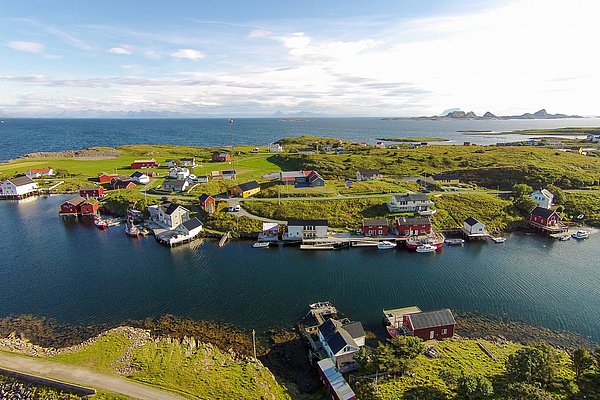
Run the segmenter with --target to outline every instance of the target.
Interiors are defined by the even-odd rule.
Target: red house
[[[160,166],[158,162],[154,159],[150,159],[148,160],[135,160],[135,161],[131,163],[130,168],[133,169],[151,168],[155,168]]]
[[[76,215],[81,213],[81,204],[86,200],[82,197],[78,196],[66,201],[60,205],[60,214],[65,214]]]
[[[98,211],[99,206],[99,202],[97,199],[93,198],[89,198],[81,203],[80,208],[80,213],[83,215],[92,215],[97,213]]]
[[[216,203],[214,198],[209,195],[205,194],[203,194],[199,197],[200,205],[201,209],[205,211],[206,213],[211,214],[215,212],[216,210]]]
[[[356,396],[349,384],[346,381],[343,376],[336,367],[331,358],[325,358],[317,363],[320,378],[333,400],[356,400]]]
[[[217,152],[212,154],[211,158],[213,162],[229,162],[230,160],[230,156],[228,153],[222,152]]]
[[[407,329],[409,334],[420,338],[424,340],[441,339],[453,337],[456,322],[451,311],[447,309],[442,310],[409,314],[404,315],[403,325]]]
[[[101,183],[106,183],[111,182],[111,180],[119,176],[120,175],[114,174],[110,174],[102,173],[98,175],[98,181]]]
[[[387,236],[389,228],[387,219],[365,219],[362,226],[360,230],[363,235],[368,236]]]
[[[118,179],[114,181],[113,185],[113,189],[116,190],[130,189],[135,187],[137,185],[130,180],[124,180]]]
[[[96,187],[86,188],[80,189],[80,196],[86,199],[91,198],[102,198],[105,194],[104,188],[100,186]]]
[[[432,232],[431,225],[431,221],[429,218],[421,217],[416,217],[412,218],[396,218],[396,226],[398,230],[398,236],[411,236],[428,235]]]
[[[555,212],[553,210],[544,208],[537,206],[531,212],[529,218],[529,224],[547,227],[552,227],[558,225],[560,220],[560,216]]]

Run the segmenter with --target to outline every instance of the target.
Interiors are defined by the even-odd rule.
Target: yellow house
[[[459,175],[448,173],[437,174],[435,175],[425,173],[419,176],[419,180],[428,184],[435,185],[455,185],[460,183]]]
[[[229,189],[228,190],[228,194],[232,196],[236,196],[240,197],[245,198],[249,197],[259,192],[260,192],[260,185],[255,181],[248,181],[250,182],[243,183]]]

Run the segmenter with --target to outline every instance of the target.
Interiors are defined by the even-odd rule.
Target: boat
[[[490,237],[492,241],[494,241],[496,243],[502,243],[506,242],[506,238],[504,237]]]
[[[415,236],[411,236],[407,238],[406,243],[406,247],[415,251],[418,247],[426,244],[431,245],[439,249],[441,248],[445,240],[445,236],[438,232],[433,232],[427,235]]]
[[[127,224],[125,230],[126,234],[131,237],[134,237],[139,238],[141,234],[141,231],[133,224]]]
[[[381,250],[388,249],[392,249],[396,247],[397,245],[398,244],[388,241],[382,241],[377,244],[377,248]]]
[[[317,309],[329,307],[332,307],[332,305],[330,302],[326,301],[324,302],[318,302],[310,304],[309,305],[310,309]]]
[[[561,241],[567,241],[571,239],[571,235],[567,234],[563,235],[562,235],[558,237],[558,240]]]
[[[585,239],[589,237],[590,233],[589,231],[583,230],[578,230],[577,232],[572,234],[571,236],[576,239]]]
[[[106,230],[107,228],[107,223],[103,220],[101,218],[97,217],[96,219],[95,217],[93,222],[95,226],[102,230]]]
[[[269,243],[267,242],[256,242],[251,246],[254,248],[265,248],[269,247]]]
[[[419,253],[428,253],[435,252],[437,249],[437,247],[433,245],[428,244],[424,244],[422,245],[417,247],[416,250]]]
[[[435,214],[436,214],[437,210],[433,209],[429,209],[431,210],[426,210],[418,211],[418,214],[421,216],[431,216]]]
[[[446,239],[444,243],[448,245],[462,245],[466,242],[465,241],[464,239],[456,238],[454,239]]]

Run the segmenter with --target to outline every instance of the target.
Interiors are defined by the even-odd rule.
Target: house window
[[[435,331],[431,330],[433,331],[430,331],[429,339],[434,339],[435,335]]]
[[[378,233],[380,234],[378,235],[380,235],[384,234],[383,233],[382,229],[381,231],[380,229]]]
[[[443,329],[442,330],[442,335],[446,335],[447,333],[447,329],[445,328]]]

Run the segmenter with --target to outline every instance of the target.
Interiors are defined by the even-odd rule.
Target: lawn
[[[591,192],[589,193],[579,192],[577,193],[566,193],[566,202],[564,205],[564,211],[567,216],[573,218],[577,218],[580,214],[584,215],[583,221],[587,224],[594,226],[600,226],[600,192]]]

